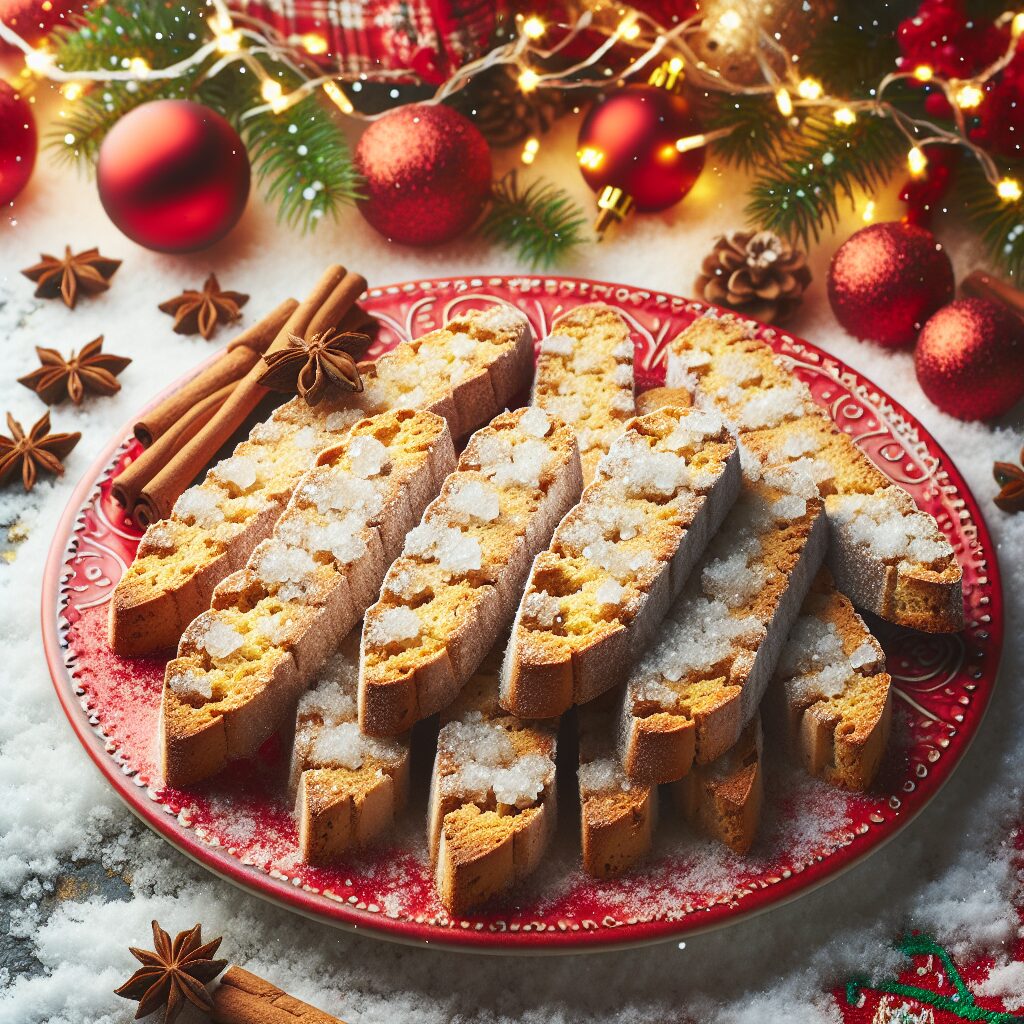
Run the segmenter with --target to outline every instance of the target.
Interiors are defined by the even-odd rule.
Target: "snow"
[[[73,487],[109,439],[158,388],[207,356],[230,335],[224,330],[210,343],[174,334],[156,304],[215,267],[223,285],[253,293],[243,324],[286,293],[301,298],[334,252],[349,254],[374,285],[452,274],[524,273],[512,255],[471,238],[427,251],[390,245],[349,209],[337,226],[322,224],[313,241],[276,225],[275,212],[254,193],[239,230],[205,254],[175,257],[149,253],[120,236],[100,209],[94,182],[43,156],[0,241],[0,325],[11,370],[0,382],[0,408],[31,424],[44,409],[14,378],[34,366],[33,344],[57,344],[63,351],[103,332],[110,350],[133,357],[116,396],[53,409],[54,429],[84,432],[61,480],[44,479],[28,497],[15,487],[0,491],[0,519],[28,532],[10,564],[0,562],[0,640],[5,654],[0,688],[0,882],[6,903],[21,910],[15,934],[2,936],[5,977],[0,982],[0,1024],[127,1024],[135,1007],[111,994],[137,967],[126,947],[148,944],[153,917],[174,931],[203,922],[205,936],[226,935],[221,955],[354,1024],[442,1024],[481,1018],[489,1024],[621,1024],[688,1019],[717,1024],[836,1024],[837,1011],[829,990],[856,973],[882,977],[900,966],[890,944],[908,927],[930,932],[964,958],[985,950],[1005,959],[1019,924],[1010,901],[1017,886],[1007,836],[1021,809],[1020,765],[1024,757],[1023,649],[1009,641],[989,712],[970,751],[926,811],[876,856],[788,906],[686,941],[590,956],[511,959],[399,946],[310,921],[217,879],[138,823],[93,766],[58,709],[40,647],[38,597],[45,554]],[[843,334],[830,314],[824,284],[829,260],[839,242],[859,225],[860,205],[812,254],[813,283],[793,328],[875,380],[925,423],[968,480],[993,534],[1003,572],[1007,638],[1024,635],[1024,591],[1011,585],[1014,566],[1024,565],[1024,515],[1006,516],[993,507],[992,461],[1017,461],[1024,418],[1019,410],[993,425],[963,423],[941,413],[924,398],[914,376],[911,353],[886,351]],[[742,181],[708,165],[694,194],[662,215],[638,215],[599,245],[587,245],[560,272],[683,294],[718,233],[744,222]],[[125,259],[109,291],[70,310],[36,298],[17,270],[67,242]],[[594,199],[574,165],[579,119],[568,117],[547,134],[536,167],[588,208]],[[960,244],[947,219],[937,221],[959,273],[985,265],[981,248]],[[1000,963],[978,992],[1020,999],[1021,970]],[[102,882],[57,900],[59,880],[93,868]],[[731,862],[708,844],[696,845],[703,878]],[[891,193],[876,196],[879,219],[899,219],[898,173]],[[515,148],[495,153],[497,171],[519,160]],[[50,102],[40,87],[35,108],[42,125]],[[40,886],[43,896],[22,896],[28,882]],[[383,907],[400,914],[400,899]]]

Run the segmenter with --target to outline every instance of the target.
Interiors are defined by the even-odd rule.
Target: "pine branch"
[[[760,166],[775,163],[794,135],[779,114],[772,97],[749,96],[712,93],[703,105],[702,119],[707,131],[729,128],[730,134],[714,141],[713,148],[717,155],[727,162],[748,171]]]
[[[494,185],[490,207],[480,227],[480,232],[487,240],[517,251],[518,257],[533,269],[551,267],[583,240],[582,228],[586,222],[584,214],[567,193],[548,182],[535,181],[523,190],[519,185],[516,171],[512,170]]]
[[[990,259],[1010,277],[1019,278],[1024,268],[1024,201],[1009,201],[1001,199],[985,176],[977,160],[970,156],[965,156],[957,167],[951,193],[961,204],[958,210],[968,224],[976,230],[987,249]]]
[[[818,240],[823,229],[836,227],[840,216],[840,200],[845,197],[852,205],[857,188],[870,193],[882,187],[905,154],[906,143],[896,127],[888,120],[878,117],[861,117],[852,127],[838,126],[825,118],[807,118],[796,147],[786,159],[761,171],[751,187],[746,212],[751,223],[807,245]]]

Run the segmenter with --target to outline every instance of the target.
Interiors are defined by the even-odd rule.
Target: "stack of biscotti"
[[[428,836],[438,894],[450,914],[463,914],[519,882],[537,868],[553,834],[556,821],[555,761],[556,729],[549,724],[523,721],[505,713],[498,704],[497,652],[488,657],[451,706],[443,712],[431,787]]]
[[[627,871],[649,852],[657,819],[658,796],[656,787],[630,781],[622,768],[616,741],[617,734],[619,694],[615,691],[609,691],[600,697],[578,708],[579,765],[578,774],[583,869],[596,878],[614,878]]]
[[[706,316],[694,322],[671,343],[668,364],[668,384],[691,389],[699,405],[716,407],[736,428],[742,443],[755,436],[781,460],[799,463],[817,482],[833,530],[828,561],[839,589],[860,607],[901,625],[934,632],[959,630],[963,624],[961,571],[951,546],[932,517],[918,510],[909,494],[886,478],[813,401],[807,387],[792,375],[766,344],[754,338],[743,323],[731,317]]]
[[[399,346],[362,369],[364,390],[310,407],[299,397],[285,403],[236,447],[232,455],[211,468],[203,482],[182,493],[170,517],[151,526],[140,543],[136,558],[118,583],[110,605],[109,632],[111,647],[122,656],[135,656],[174,647],[187,624],[209,605],[214,588],[229,573],[242,567],[257,544],[269,535],[303,473],[314,465],[319,452],[343,439],[353,424],[365,416],[391,408],[422,408],[444,416],[456,441],[489,420],[527,386],[532,372],[532,333],[524,316],[510,307],[499,306],[453,318],[444,328]]]
[[[350,849],[367,846],[393,825],[408,796],[409,744],[407,736],[385,739],[368,737],[359,730],[357,719],[358,658],[360,633],[357,628],[346,637],[320,673],[316,685],[300,697],[296,715],[296,729],[291,761],[290,788],[299,828],[299,850],[302,861],[317,864],[330,863]]]
[[[755,714],[734,746],[710,764],[698,766],[671,786],[673,797],[681,813],[694,825],[739,853],[748,852],[756,837],[763,801],[762,736],[760,716]]]
[[[781,648],[824,556],[828,529],[813,481],[795,468],[764,466],[766,456],[755,439],[742,449],[744,490],[681,597],[670,610],[657,639],[628,675],[622,705],[622,757],[628,777],[638,782],[667,783],[684,777],[695,763],[710,764],[732,747],[756,712],[775,667]]]
[[[548,549],[536,558],[520,605],[502,670],[501,706],[523,718],[554,718],[576,703],[588,702],[619,681],[655,629],[739,492],[740,471],[736,442],[716,414],[668,408],[631,421],[599,464],[596,480],[585,489],[581,502],[559,525]]]
[[[580,305],[553,322],[550,335],[541,341],[531,403],[556,415],[574,429],[579,445],[584,485],[589,484],[595,475],[597,463],[634,414],[633,346],[629,327],[621,313],[603,303]]]
[[[447,422],[433,413],[398,410],[359,421],[342,444],[319,455],[320,464],[302,478],[270,538],[257,545],[244,569],[225,578],[214,592],[212,609],[199,615],[184,631],[176,658],[166,666],[161,713],[161,749],[165,779],[172,786],[188,785],[220,771],[228,761],[249,756],[294,712],[295,702],[341,639],[358,623],[366,607],[375,599],[388,566],[400,550],[404,538],[456,462]]]
[[[533,556],[546,545],[557,522],[578,499],[582,486],[575,435],[567,425],[535,407],[500,415],[473,436],[437,499],[428,506],[421,524],[407,535],[402,553],[388,572],[378,601],[366,612],[360,660],[359,719],[362,730],[374,735],[397,735],[450,703],[512,620]]]
[[[881,648],[847,598],[837,591],[828,570],[820,571],[785,646],[765,703],[782,723],[788,743],[810,773],[838,786],[857,791],[867,790],[874,778],[884,755],[891,723],[891,678],[885,671],[885,657]]]

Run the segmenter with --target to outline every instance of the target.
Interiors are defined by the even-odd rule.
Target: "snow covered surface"
[[[322,926],[261,902],[208,874],[140,825],[101,780],[58,709],[42,655],[36,598],[48,545],[71,489],[102,447],[148,397],[231,335],[223,330],[214,343],[175,335],[156,304],[216,270],[224,286],[252,294],[243,325],[288,293],[300,298],[326,264],[334,260],[357,267],[374,285],[446,274],[522,271],[511,255],[470,240],[427,251],[390,247],[352,212],[305,240],[277,227],[271,210],[254,197],[240,226],[227,240],[200,256],[166,257],[146,252],[123,238],[105,219],[92,184],[44,158],[0,237],[0,331],[5,349],[0,404],[28,427],[45,409],[13,380],[34,366],[33,344],[77,349],[102,332],[110,351],[134,357],[116,397],[53,410],[54,429],[83,431],[63,481],[41,483],[29,498],[13,488],[0,492],[1,546],[12,551],[10,564],[0,562],[0,642],[4,653],[0,713],[0,1024],[128,1024],[135,1007],[111,994],[136,966],[126,947],[146,944],[152,917],[174,932],[202,920],[205,934],[225,934],[223,955],[354,1024],[434,1022],[475,1019],[497,1022],[698,1020],[712,1022],[838,1021],[828,989],[854,972],[881,972],[893,964],[890,944],[904,926],[929,930],[961,956],[983,949],[997,957],[987,990],[1020,1006],[1021,969],[1005,966],[1005,944],[1016,926],[1007,835],[1022,806],[1019,766],[1024,755],[1024,649],[1024,597],[1013,581],[1024,562],[1024,516],[1005,517],[993,505],[992,460],[1017,460],[1023,438],[1024,412],[1012,413],[996,426],[959,424],[930,406],[914,380],[910,356],[859,344],[836,327],[824,294],[825,267],[837,241],[827,237],[811,259],[815,280],[793,329],[865,372],[913,411],[953,457],[981,504],[997,545],[1004,576],[1008,642],[1000,684],[977,740],[945,790],[896,840],[846,875],[790,905],[726,930],[648,949],[581,957],[529,958],[511,971],[508,960],[392,945]],[[716,234],[742,225],[742,187],[709,165],[690,197],[672,212],[639,218],[559,271],[685,294]],[[71,310],[36,298],[18,270],[68,243],[124,259],[109,292]],[[573,165],[576,126],[571,117],[547,137],[535,169],[592,202]],[[952,230],[944,234],[960,277],[982,261]],[[890,196],[878,196],[878,219],[902,212]],[[840,240],[860,224],[852,214],[840,228]]]

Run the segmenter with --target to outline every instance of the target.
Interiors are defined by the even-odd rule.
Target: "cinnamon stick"
[[[260,360],[235,386],[227,399],[203,427],[181,447],[141,490],[135,508],[136,519],[145,526],[168,516],[177,498],[245,420],[269,390],[258,382],[266,365]],[[273,352],[287,345],[289,334],[308,337],[340,322],[366,287],[365,279],[337,265],[330,266],[305,300],[295,308],[267,350]]]
[[[291,996],[258,976],[232,965],[227,970],[212,993],[213,1007],[210,1015],[215,1024],[345,1024],[339,1019]]]
[[[144,447],[148,447],[200,403],[226,385],[238,381],[247,374],[274,340],[299,303],[290,297],[231,341],[222,356],[147,413],[134,425],[134,435]]]
[[[145,525],[135,515],[135,507],[141,490],[174,455],[176,451],[198,433],[215,414],[231,394],[236,384],[232,381],[196,403],[135,459],[122,469],[112,484],[111,493],[115,500],[133,515],[141,525]]]
[[[987,300],[1002,306],[1019,317],[1024,317],[1024,292],[982,271],[975,271],[970,273],[961,283],[961,292],[969,296]]]

